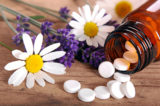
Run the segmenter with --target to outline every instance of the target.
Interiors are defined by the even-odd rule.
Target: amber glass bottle
[[[124,46],[126,41],[130,41],[134,46],[137,52],[139,60],[138,61],[136,64],[132,64],[129,70],[125,71],[118,71],[127,74],[132,74],[136,72],[140,71],[152,62],[158,60],[160,60],[160,0],[150,0],[138,9],[134,11],[127,15],[120,26],[107,37],[105,45],[105,53],[106,59],[112,62],[117,58],[122,57],[123,57],[123,54],[126,50]]]

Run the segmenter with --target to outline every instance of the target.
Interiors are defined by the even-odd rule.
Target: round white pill
[[[131,81],[130,80],[130,75],[124,74],[117,72],[115,74],[114,72],[114,77],[113,78],[118,81],[123,82]]]
[[[136,52],[133,52],[127,51],[123,54],[123,58],[130,62],[131,63],[137,63],[138,61],[138,56]]]
[[[110,98],[110,94],[109,89],[105,86],[98,86],[94,89],[96,96],[96,98],[102,99],[106,99]]]
[[[130,66],[130,62],[122,58],[117,58],[116,60],[115,58],[113,65],[114,63],[114,67],[118,70],[123,71],[127,71],[128,70]]]
[[[113,82],[110,87],[110,93],[112,97],[116,99],[120,99],[124,97],[124,95],[121,90],[121,82],[117,81],[115,82]]]
[[[115,69],[112,63],[107,61],[103,62],[99,65],[98,70],[99,73],[101,77],[105,78],[109,78],[110,77],[114,74],[115,70]]]
[[[111,85],[111,84],[117,81],[118,80],[111,80],[107,82],[107,86],[109,90]]]
[[[131,81],[127,81],[129,82],[126,82],[121,85],[122,91],[124,93],[127,98],[134,98],[136,94],[135,88],[132,82]]]
[[[126,41],[125,44],[125,48],[130,51],[132,52],[136,52],[136,49],[135,48],[130,41]]]
[[[78,97],[81,101],[88,102],[92,102],[95,98],[95,92],[91,89],[87,88],[83,88],[79,90],[78,93]]]
[[[69,93],[76,93],[81,87],[81,86],[80,82],[79,82],[75,80],[68,80],[64,82],[64,86],[63,86],[65,91]]]

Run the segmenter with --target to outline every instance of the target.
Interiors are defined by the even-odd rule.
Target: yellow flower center
[[[25,66],[28,71],[32,73],[36,73],[39,72],[43,65],[43,61],[40,55],[33,55],[29,56],[26,60],[26,66]]]
[[[87,22],[84,26],[84,34],[90,37],[93,37],[97,35],[98,31],[98,25],[97,27],[96,23],[92,22]]]
[[[116,4],[115,9],[116,14],[121,18],[124,18],[128,13],[132,11],[132,4],[128,1],[120,1],[120,2]]]

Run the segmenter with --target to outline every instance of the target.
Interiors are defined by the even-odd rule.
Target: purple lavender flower
[[[77,53],[76,55],[76,59],[77,59],[82,62],[87,63],[94,67],[94,68],[98,68],[99,64],[104,61],[105,61],[105,57],[104,48],[101,47],[97,48],[96,48],[92,46],[89,46],[85,43],[87,42],[79,42],[79,48],[80,48]]]
[[[12,39],[15,44],[18,45],[22,42],[21,35],[22,34],[18,34],[14,36],[13,35]]]
[[[98,48],[98,49],[92,52],[90,57],[89,64],[96,68],[99,68],[97,67],[101,64],[100,63],[106,60],[104,50],[104,48]]]
[[[51,30],[52,28],[53,23],[48,21],[44,21],[46,22],[43,22],[40,29],[41,29],[41,33],[44,35],[47,34],[45,35],[49,35],[50,28]]]
[[[57,33],[62,34],[62,36],[57,36],[56,38],[58,43],[59,41],[61,44],[60,48],[58,49],[66,51],[66,55],[61,58],[58,60],[57,61],[63,64],[67,67],[67,66],[70,67],[71,67],[71,66],[74,61],[75,55],[77,52],[79,47],[78,46],[79,43],[76,39],[75,41],[74,36],[76,35],[70,34],[69,35],[70,31],[69,29],[59,29],[58,28]]]
[[[69,17],[67,16],[70,10],[66,7],[62,7],[64,8],[60,8],[59,13],[61,17],[67,19]]]
[[[59,62],[63,64],[67,67],[67,66],[70,67],[71,67],[71,66],[74,61],[74,59],[79,47],[78,46],[79,42],[76,40],[74,38],[75,35],[74,34],[70,34],[70,29],[59,29],[58,28],[57,33],[61,35],[49,35],[48,27],[50,30],[51,28],[51,23],[49,22],[44,22],[41,27],[41,31],[47,35],[47,37],[45,41],[46,41],[46,46],[50,45],[50,44],[58,42],[62,44],[61,45],[58,49],[59,50],[65,51],[66,52],[65,56],[64,56],[61,58],[56,60],[56,62]]]
[[[29,27],[30,27],[28,23],[26,23],[30,20],[27,18],[23,18],[19,15],[16,17],[17,21],[17,26],[16,30],[18,33],[18,34],[12,37],[13,42],[17,45],[21,44],[22,42],[22,35],[23,33],[27,33],[30,34],[30,32]]]
[[[34,44],[36,37],[36,35],[35,35],[31,37],[33,44]]]

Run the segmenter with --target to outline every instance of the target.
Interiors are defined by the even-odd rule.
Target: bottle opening
[[[128,38],[127,36],[123,36],[122,34],[117,33],[114,33],[110,34],[106,41],[105,48],[105,53],[107,61],[111,61],[114,65],[117,71],[118,71],[125,74],[132,74],[138,71],[141,66],[141,56],[138,48],[133,40]],[[125,65],[125,67],[121,66],[122,67],[117,67],[120,65]],[[115,65],[116,63],[116,67]]]

